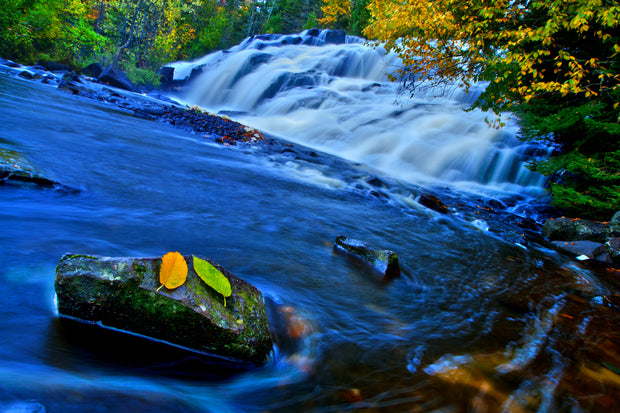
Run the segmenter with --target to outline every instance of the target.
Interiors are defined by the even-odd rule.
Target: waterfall
[[[231,49],[210,54],[193,62],[174,62],[175,79],[192,78],[188,90],[182,98],[183,103],[200,106],[213,112],[226,114],[236,120],[292,141],[376,168],[396,178],[412,182],[434,182],[488,187],[505,191],[540,191],[544,178],[526,169],[526,162],[545,153],[534,146],[520,142],[516,137],[518,127],[513,120],[501,129],[494,129],[485,122],[486,114],[478,110],[464,112],[484,86],[476,85],[469,94],[457,88],[448,89],[426,88],[412,97],[397,99],[399,85],[388,80],[387,75],[399,67],[398,57],[368,45],[362,39],[351,36],[336,36],[337,32],[312,29],[296,35],[266,35],[250,37]]]

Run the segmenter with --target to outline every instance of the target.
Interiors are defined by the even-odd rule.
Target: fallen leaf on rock
[[[194,256],[193,257],[193,261],[194,269],[199,277],[209,286],[219,293],[224,297],[224,307],[226,307],[226,297],[228,297],[232,294],[230,282],[220,271],[207,261]]]
[[[158,291],[164,286],[169,289],[174,289],[184,284],[186,280],[188,272],[187,264],[183,256],[178,252],[169,252],[162,257],[160,273],[160,282],[162,285],[156,290]]]

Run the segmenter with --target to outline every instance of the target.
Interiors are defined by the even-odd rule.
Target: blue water
[[[502,224],[479,222],[474,214],[459,213],[444,216],[421,207],[414,202],[419,187],[380,177],[392,185],[380,196],[372,196],[366,181],[375,171],[296,146],[298,158],[250,146],[231,148],[211,143],[208,139],[157,122],[138,119],[113,106],[57,92],[54,88],[0,74],[0,147],[19,152],[48,177],[75,191],[0,184],[0,412],[120,412],[355,411],[457,411],[461,409],[497,411],[528,411],[544,405],[535,388],[549,392],[554,409],[568,396],[555,396],[548,380],[561,380],[567,361],[559,357],[541,371],[524,368],[548,348],[545,319],[558,316],[557,302],[565,285],[603,295],[605,287],[595,282],[587,287],[571,276],[560,282],[550,282],[542,275],[560,272],[567,259],[534,243],[526,247],[505,236],[511,230],[491,231]],[[118,256],[162,256],[167,250],[207,256],[261,289],[272,312],[290,306],[305,326],[305,335],[291,346],[279,345],[266,366],[248,371],[148,341],[60,321],[53,304],[55,265],[65,252]],[[401,278],[385,285],[346,258],[333,252],[333,241],[342,234],[397,252],[406,272]],[[530,315],[508,310],[498,298],[537,278],[545,281],[533,285],[551,298]],[[507,380],[499,372],[512,367],[515,378]],[[528,398],[538,400],[520,410]]]

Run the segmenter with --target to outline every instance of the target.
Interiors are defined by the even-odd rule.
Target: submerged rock
[[[197,275],[190,264],[186,283],[173,290],[163,288],[158,292],[161,258],[116,258],[81,255],[64,255],[57,266],[55,286],[58,304],[58,310],[61,315],[164,341],[198,351],[238,360],[260,364],[266,361],[273,344],[261,291],[212,262],[228,279],[232,287],[232,295],[226,299],[226,307],[220,294],[206,285]],[[191,257],[185,257],[188,263],[192,262]]]
[[[8,182],[11,183],[31,183],[42,187],[51,188],[59,184],[43,175],[32,166],[28,160],[19,153],[14,151],[0,148],[0,184]]]
[[[449,210],[447,206],[437,197],[431,194],[424,193],[420,195],[418,202],[425,207],[440,213],[444,214],[448,214]]]
[[[337,236],[334,246],[336,251],[344,252],[354,257],[370,267],[373,270],[379,273],[383,276],[383,280],[389,280],[400,275],[400,268],[397,254],[391,250],[381,249],[377,249],[369,246],[364,242],[342,236]]]

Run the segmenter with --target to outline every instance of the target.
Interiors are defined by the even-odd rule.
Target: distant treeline
[[[266,33],[296,33],[308,28],[319,27],[347,30],[351,34],[361,35],[368,21],[369,12],[366,8],[368,0],[348,1],[296,0],[265,0],[259,1],[219,0],[0,0],[0,56],[26,63],[35,63],[42,60],[52,60],[78,67],[94,61],[105,64],[114,62],[125,68],[131,67],[155,69],[165,62],[198,57],[215,50],[229,48],[248,36]]]

